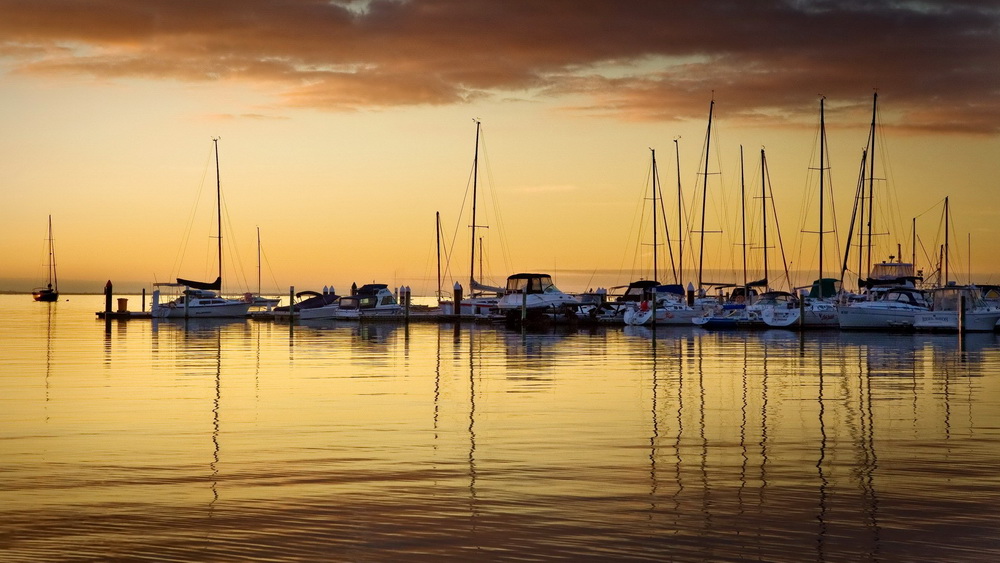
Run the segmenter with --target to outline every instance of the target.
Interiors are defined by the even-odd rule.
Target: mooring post
[[[105,314],[109,316],[112,311],[112,297],[113,285],[111,281],[112,280],[108,280],[105,287]]]
[[[454,308],[453,313],[457,318],[461,319],[461,302],[463,298],[463,288],[459,282],[455,282],[453,289],[453,294]],[[472,305],[470,302],[470,308]]]

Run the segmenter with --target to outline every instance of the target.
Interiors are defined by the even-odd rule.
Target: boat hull
[[[58,301],[59,297],[59,293],[53,290],[48,289],[34,290],[32,294],[34,300],[38,302],[54,302]]]
[[[234,302],[230,303],[206,305],[190,305],[186,308],[182,306],[171,307],[169,306],[160,306],[153,312],[153,316],[160,318],[231,318],[244,317],[248,316],[250,303]]]
[[[899,306],[895,307],[881,307],[867,306],[863,303],[861,304],[845,306],[838,309],[839,325],[841,329],[850,330],[912,330],[916,315],[927,310],[916,307]]]
[[[915,315],[914,324],[914,329],[924,331],[958,332],[959,328],[958,311],[929,311]],[[990,332],[996,329],[998,321],[1000,321],[1000,310],[987,312],[967,312],[964,316],[962,331],[971,332]]]

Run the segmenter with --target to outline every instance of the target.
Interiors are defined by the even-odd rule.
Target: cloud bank
[[[817,94],[866,107],[872,87],[891,94],[893,113],[887,119],[897,127],[919,131],[996,135],[1000,130],[1000,8],[993,2],[969,0],[886,1],[822,0],[677,2],[582,0],[422,0],[404,1],[238,0],[207,2],[195,0],[0,0],[0,62],[7,73],[77,78],[244,82],[268,89],[278,107],[352,111],[408,106],[461,104],[479,100],[543,100],[564,110],[628,120],[704,119],[710,96],[725,98],[728,119],[767,125],[812,121]]]

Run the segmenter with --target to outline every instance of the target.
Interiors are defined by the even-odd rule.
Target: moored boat
[[[177,278],[175,283],[162,283],[154,284],[151,315],[158,318],[182,318],[199,317],[218,318],[247,316],[253,303],[243,298],[233,299],[220,296],[222,288],[223,257],[222,250],[221,191],[218,151],[218,138],[213,138],[216,166],[216,193],[218,278],[212,282],[204,282]],[[161,303],[162,288],[169,290],[183,289],[177,297],[171,300]]]
[[[58,282],[54,252],[54,246],[52,236],[52,226],[51,215],[49,215],[48,222],[48,263],[47,267],[48,273],[48,282],[46,287],[41,287],[33,289],[32,294],[34,300],[40,302],[53,302],[58,301],[59,295]]]
[[[517,322],[523,320],[542,320],[542,317],[575,317],[581,302],[573,296],[563,292],[556,287],[549,274],[531,273],[518,273],[508,277],[504,296],[499,300],[496,307],[508,322]]]
[[[915,315],[913,325],[916,330],[951,332],[992,332],[1000,319],[1000,308],[986,303],[979,288],[972,286],[950,285],[930,290],[930,310],[920,312]]]
[[[851,330],[912,330],[916,315],[929,310],[929,305],[922,291],[913,287],[900,286],[888,288],[875,289],[868,294],[871,300],[844,303],[837,306],[840,329]]]
[[[335,303],[321,308],[305,310],[301,314],[319,315],[323,316],[300,317],[315,319],[319,318],[341,320],[381,320],[401,318],[405,313],[404,308],[398,301],[386,284],[373,283],[363,285],[350,295],[340,297]]]

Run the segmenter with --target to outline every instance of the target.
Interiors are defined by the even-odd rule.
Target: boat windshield
[[[531,294],[544,293],[555,293],[560,292],[552,282],[551,276],[544,275],[538,276],[513,276],[507,279],[507,293],[527,293]]]

